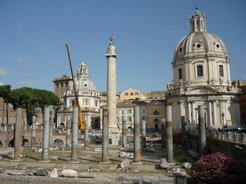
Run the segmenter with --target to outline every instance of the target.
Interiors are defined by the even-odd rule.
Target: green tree
[[[14,109],[18,108],[19,107],[25,108],[26,110],[27,123],[30,124],[31,124],[32,120],[32,116],[36,115],[35,114],[35,110],[38,106],[39,107],[42,109],[42,113],[44,113],[44,109],[50,105],[52,105],[54,106],[59,104],[60,100],[53,92],[45,90],[39,89],[33,89],[28,87],[24,87],[22,88],[16,89],[11,91],[9,95],[10,102],[12,103]]]

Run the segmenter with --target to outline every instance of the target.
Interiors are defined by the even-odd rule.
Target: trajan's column
[[[113,43],[114,39],[114,35],[110,37],[110,42],[107,53],[105,55],[107,58],[107,94],[108,114],[108,119],[109,133],[109,137],[112,141],[112,144],[118,144],[117,139],[118,141],[118,128],[116,124],[116,59],[118,56],[116,50],[116,49]]]

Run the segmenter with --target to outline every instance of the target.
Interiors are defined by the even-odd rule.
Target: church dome
[[[88,76],[89,71],[87,66],[85,65],[83,59],[82,62],[78,67],[77,70],[77,83],[76,81],[77,90],[81,92],[86,91],[92,91],[96,92],[96,87],[94,83]]]
[[[210,57],[208,56],[214,57],[212,56],[227,58],[228,56],[227,51],[225,45],[220,38],[213,34],[206,32],[205,18],[197,9],[195,13],[190,19],[190,34],[182,39],[175,48],[173,61],[188,57],[193,57],[194,55],[197,57]]]

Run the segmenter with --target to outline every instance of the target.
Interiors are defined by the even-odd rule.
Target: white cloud
[[[27,81],[25,82],[21,82],[21,86],[22,85],[25,87],[32,87],[36,85],[37,83],[34,81]]]
[[[13,61],[21,64],[30,65],[30,61],[32,58],[33,57],[28,57],[25,59],[24,59],[20,57],[12,56],[12,59]]]
[[[0,86],[3,86],[3,84],[0,80]]]
[[[0,75],[5,76],[7,75],[7,70],[4,68],[0,68]]]

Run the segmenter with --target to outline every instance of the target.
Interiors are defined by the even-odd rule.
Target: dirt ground
[[[55,150],[49,151],[49,158],[59,158],[48,162],[42,162],[42,152],[29,148],[22,148],[22,158],[19,160],[13,160],[13,148],[4,149],[0,150],[0,154],[2,157],[0,160],[0,168],[4,168],[5,170],[4,174],[0,174],[0,183],[24,184],[29,183],[33,184],[50,183],[54,184],[57,183],[106,183],[149,183],[165,183],[169,184],[174,183],[174,179],[172,173],[160,168],[160,160],[166,157],[165,150],[161,150],[160,145],[155,145],[154,151],[141,151],[141,164],[132,164],[133,156],[119,157],[120,151],[120,146],[111,146],[109,150],[109,163],[101,163],[102,158],[102,154],[100,150],[101,145],[90,145],[88,149],[84,149],[81,145],[78,149],[78,163],[71,163],[71,148],[60,146]],[[46,176],[29,176],[31,175],[24,176],[20,174],[15,174],[9,175],[19,169],[14,168],[19,164],[24,164],[28,167],[24,170],[32,170],[34,171],[38,168],[45,168],[50,174],[55,167],[58,169],[58,177],[55,178]],[[79,174],[77,175],[90,173],[92,177],[87,178],[85,177],[68,178],[62,177],[61,172],[63,168],[76,170]],[[120,168],[120,164],[125,159],[129,159],[131,163],[128,169],[124,169]],[[92,167],[101,169],[99,171],[89,172],[88,169]],[[181,167],[171,163],[170,168],[176,169]],[[133,148],[128,148],[125,153],[133,153]]]

